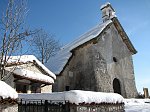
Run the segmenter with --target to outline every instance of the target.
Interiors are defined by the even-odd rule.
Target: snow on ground
[[[24,99],[30,99],[35,100],[39,99],[40,101],[40,99],[47,100],[65,101],[69,101],[70,103],[74,103],[78,105],[80,103],[87,103],[89,104],[94,102],[97,103],[122,103],[124,99],[123,98],[121,95],[114,93],[108,93],[98,92],[86,91],[76,90],[72,90],[70,91],[61,92],[45,93],[40,93],[24,94],[19,94],[19,98]]]
[[[125,104],[125,112],[150,112],[150,99],[126,99],[124,100]]]
[[[4,98],[2,99],[9,98],[14,99],[18,98],[18,94],[14,89],[4,82],[2,81],[0,81],[0,97]]]

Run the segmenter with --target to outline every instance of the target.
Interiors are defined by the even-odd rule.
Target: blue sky
[[[117,16],[124,29],[128,35],[131,41],[137,50],[139,52],[133,56],[135,74],[137,89],[142,92],[143,87],[148,87],[150,91],[150,48],[149,44],[150,40],[150,12],[149,14],[150,8],[150,0],[28,0],[28,8],[29,10],[26,19],[26,26],[32,29],[37,28],[42,28],[48,32],[48,33],[53,34],[57,37],[55,38],[60,40],[60,41],[63,45],[72,41],[96,25],[102,22],[101,15],[100,6],[109,1],[115,10]],[[7,2],[6,1],[8,0],[2,0],[4,1],[0,1],[0,7],[4,8]],[[0,14],[2,11],[1,9]]]

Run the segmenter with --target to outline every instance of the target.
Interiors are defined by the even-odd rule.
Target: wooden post
[[[65,112],[70,112],[70,106],[68,101],[65,101]]]
[[[144,97],[147,98],[149,98],[149,95],[148,88],[143,88],[144,93]]]
[[[44,106],[45,108],[44,107],[44,112],[48,112],[48,100],[45,100],[45,104]]]

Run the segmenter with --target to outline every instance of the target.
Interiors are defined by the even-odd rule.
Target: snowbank
[[[2,97],[4,99],[9,98],[14,99],[18,98],[18,94],[14,89],[4,82],[2,81],[0,81],[0,97]]]
[[[28,99],[35,100],[45,100],[62,101],[68,101],[73,104],[73,103],[77,105],[81,103],[89,104],[94,103],[100,104],[101,103],[123,103],[124,98],[120,95],[115,93],[108,93],[98,92],[86,91],[76,90],[72,90],[67,92],[62,92],[46,93],[41,93],[25,94],[19,94],[19,98],[22,99],[30,100]]]

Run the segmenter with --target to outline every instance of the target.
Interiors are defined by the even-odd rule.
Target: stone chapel
[[[103,23],[99,24],[92,29],[85,33],[77,39],[61,48],[61,49],[55,56],[50,59],[46,65],[52,72],[56,74],[57,78],[53,86],[53,91],[58,92],[56,91],[79,90],[95,91],[104,92],[112,92],[121,94],[124,97],[128,98],[137,96],[137,91],[135,83],[134,71],[133,64],[132,55],[136,54],[137,52],[123,28],[116,16],[115,11],[112,7],[110,3],[107,3],[101,6],[102,17]]]

